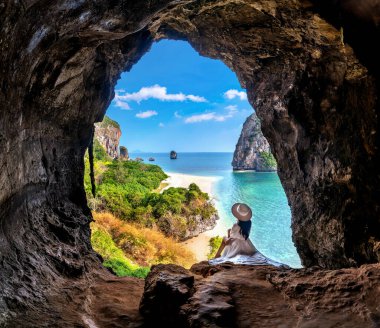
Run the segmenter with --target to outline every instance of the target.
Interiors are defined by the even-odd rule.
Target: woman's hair
[[[238,220],[238,225],[239,225],[241,229],[241,233],[242,235],[245,239],[246,240],[248,239],[250,232],[252,223],[251,220],[247,221],[242,221]]]

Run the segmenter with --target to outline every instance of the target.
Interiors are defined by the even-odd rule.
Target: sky
[[[107,111],[107,115],[118,122],[121,126],[122,134],[119,144],[126,146],[130,152],[167,152],[173,150],[180,152],[233,152],[245,120],[254,110],[248,102],[245,90],[241,88],[236,76],[227,66],[220,61],[214,60],[200,56],[187,42],[164,40],[154,44],[149,52],[128,72],[123,73],[115,88],[115,96]]]

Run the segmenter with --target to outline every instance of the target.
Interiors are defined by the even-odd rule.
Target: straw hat
[[[243,221],[248,221],[250,220],[252,216],[252,212],[251,208],[247,205],[243,203],[236,203],[232,206],[231,211],[232,213],[238,220]]]

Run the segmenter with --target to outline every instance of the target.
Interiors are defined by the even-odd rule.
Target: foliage
[[[96,198],[92,197],[89,175],[88,161],[86,161],[85,188],[91,210],[101,212],[108,211],[123,220],[136,223],[151,228],[156,227],[167,235],[180,239],[185,238],[188,230],[194,229],[195,216],[200,215],[204,222],[211,219],[216,212],[215,208],[209,201],[208,194],[201,191],[196,184],[190,184],[189,188],[169,188],[161,193],[154,192],[167,177],[159,166],[135,161],[102,160],[95,161],[94,165],[96,186]]]
[[[91,224],[92,232],[92,243],[95,250],[97,251],[106,259],[105,264],[112,263],[112,269],[116,272],[114,265],[122,262],[121,257],[117,256],[117,262],[113,257],[112,261],[108,260],[109,247],[102,246],[106,242],[111,244],[119,250],[113,252],[119,255],[120,251],[124,258],[128,258],[142,267],[145,271],[147,266],[163,263],[162,264],[172,263],[187,267],[195,262],[194,255],[189,251],[173,239],[167,237],[160,232],[134,224],[125,222],[108,213],[93,213],[93,214],[95,221]],[[99,232],[107,234],[108,240],[98,238]],[[119,269],[119,273],[127,270]]]
[[[119,123],[113,120],[109,117],[108,116],[104,116],[103,121],[99,123],[98,123],[100,127],[105,128],[109,126],[114,127],[118,129],[120,129],[120,127]]]
[[[94,154],[94,161],[96,160],[98,161],[111,160],[111,159],[108,155],[105,149],[103,148],[98,140],[94,138],[94,146],[93,150]]]
[[[223,237],[217,236],[210,238],[209,243],[209,248],[208,259],[210,259],[214,258],[219,248],[220,247],[223,240]]]
[[[145,267],[141,267],[135,264],[127,258],[121,249],[116,245],[111,236],[109,232],[96,223],[92,223],[91,226],[92,231],[91,240],[92,245],[95,251],[99,253],[103,258],[103,265],[111,269],[116,275],[121,276],[131,276],[145,278],[149,271],[149,268]]]
[[[267,152],[263,151],[264,152],[260,152],[260,155],[264,162],[265,167],[271,168],[275,168],[277,167],[277,163],[272,153],[271,152]]]

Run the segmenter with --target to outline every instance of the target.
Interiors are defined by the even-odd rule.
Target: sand
[[[218,202],[215,196],[215,184],[223,177],[204,176],[200,176],[176,173],[166,173],[170,177],[163,182],[170,184],[162,190],[164,190],[170,187],[183,187],[187,188],[191,183],[196,183],[200,188],[203,192],[207,192],[214,203]],[[208,243],[210,238],[218,235],[222,236],[226,235],[226,231],[228,227],[225,224],[220,218],[215,227],[211,230],[205,232],[182,243],[181,244],[194,253],[197,262],[207,260],[207,255],[209,251]]]

